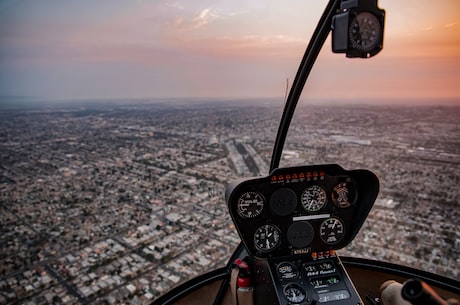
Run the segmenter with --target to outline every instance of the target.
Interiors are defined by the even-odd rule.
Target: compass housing
[[[379,8],[377,4],[377,0],[348,0],[341,3],[340,11],[332,18],[332,49],[334,53],[346,53],[346,56],[352,58],[356,57],[363,58],[368,58],[374,56],[382,50],[383,46],[383,39],[385,15],[385,11]]]

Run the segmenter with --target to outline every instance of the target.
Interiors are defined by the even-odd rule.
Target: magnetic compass
[[[381,42],[382,30],[382,26],[378,18],[374,14],[367,12],[360,12],[353,18],[350,24],[349,33],[349,40],[352,47],[356,50],[362,52],[368,52],[372,50],[376,49]]]

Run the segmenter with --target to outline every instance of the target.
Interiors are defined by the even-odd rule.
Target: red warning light
[[[304,173],[300,173],[299,176],[299,178],[304,179],[305,177]]]
[[[292,179],[290,178],[292,177],[288,174],[284,177],[288,180]]]
[[[293,174],[292,177],[294,179],[298,179],[298,175],[297,174]]]
[[[272,183],[273,182],[277,181],[277,177],[276,176],[272,176],[271,179]]]
[[[284,180],[284,176],[283,175],[279,175],[278,178],[279,182],[280,181]]]

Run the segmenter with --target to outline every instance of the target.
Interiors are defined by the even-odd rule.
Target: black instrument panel
[[[327,256],[350,243],[361,227],[377,196],[379,185],[377,177],[371,172],[366,170],[357,170],[347,171],[337,164],[306,166],[275,169],[269,176],[242,180],[229,185],[226,194],[226,198],[232,219],[243,242],[251,255],[260,258],[274,258],[302,254],[309,254],[314,259],[318,256]]]

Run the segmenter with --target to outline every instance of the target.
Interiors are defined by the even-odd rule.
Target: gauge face
[[[264,198],[261,193],[255,192],[247,192],[242,194],[238,200],[237,205],[237,211],[240,216],[244,218],[254,218],[260,215],[264,207]]]
[[[335,186],[332,193],[332,200],[334,204],[341,208],[346,208],[352,205],[356,200],[356,190],[353,184],[349,182],[344,182]]]
[[[280,231],[276,226],[267,224],[262,226],[257,229],[254,235],[254,244],[257,250],[264,252],[269,252],[275,249],[280,243]]]
[[[361,12],[354,17],[350,24],[349,36],[349,40],[353,48],[359,51],[363,52],[367,52],[372,50],[377,47],[381,40],[382,27],[377,17],[371,13],[367,12]]]
[[[289,262],[282,262],[277,266],[277,270],[279,277],[283,280],[288,280],[290,279],[297,278],[299,274],[299,272],[296,266],[293,264]]]
[[[334,270],[335,273],[334,265],[331,262],[325,261],[318,265],[321,270]]]
[[[303,206],[307,212],[315,212],[319,210],[326,204],[327,200],[327,198],[325,190],[321,187],[317,185],[313,185],[306,188],[301,197],[301,202]]]
[[[320,237],[323,242],[330,245],[333,245],[338,243],[343,239],[344,235],[344,227],[343,223],[340,219],[335,217],[330,218],[323,221],[320,227]]]
[[[299,221],[292,223],[288,229],[287,234],[287,239],[291,245],[297,248],[304,248],[310,245],[313,240],[314,236],[314,229],[310,223],[305,221]]]
[[[284,289],[283,293],[287,300],[291,303],[297,304],[303,302],[306,298],[306,294],[303,288],[296,284],[288,284]]]
[[[297,205],[297,198],[295,192],[290,189],[286,188],[282,188],[274,192],[270,199],[270,207],[272,211],[276,214],[280,216],[287,216],[291,214],[295,209]]]

